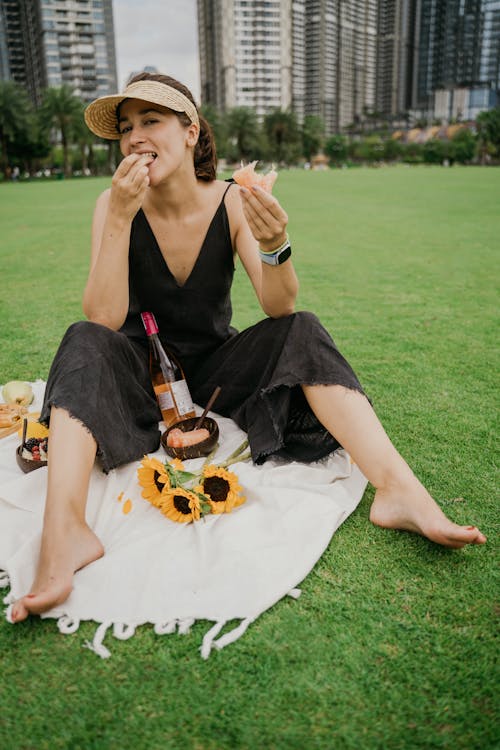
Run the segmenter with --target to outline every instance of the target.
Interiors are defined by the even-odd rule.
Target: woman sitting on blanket
[[[93,221],[91,268],[82,303],[88,321],[74,324],[67,331],[54,360],[48,380],[41,421],[50,424],[50,452],[47,496],[38,569],[30,592],[14,604],[11,618],[17,622],[63,602],[71,592],[74,572],[105,554],[102,544],[84,519],[89,481],[96,454],[106,472],[158,449],[160,414],[149,377],[147,341],[140,317],[141,311],[153,311],[165,344],[181,360],[194,401],[204,406],[217,384],[222,388],[216,411],[233,419],[248,435],[254,462],[278,455],[294,460],[314,461],[343,445],[376,490],[369,518],[375,525],[419,533],[440,544],[457,548],[469,543],[482,544],[487,539],[475,526],[458,526],[447,518],[392,445],[352,370],[314,314],[293,311],[298,287],[287,240],[287,215],[275,197],[259,188],[246,189],[216,179],[216,155],[210,128],[200,114],[188,89],[168,76],[144,73],[135,77],[122,94],[98,99],[86,109],[86,124],[100,137],[119,140],[123,157],[110,186],[97,200]],[[240,258],[267,319],[240,333],[231,328],[230,290],[236,255]]]

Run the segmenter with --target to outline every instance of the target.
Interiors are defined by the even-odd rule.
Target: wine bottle
[[[158,335],[158,327],[154,315],[150,312],[143,312],[141,315],[148,339],[150,356],[149,361],[150,372],[153,386],[163,418],[166,427],[187,418],[196,416],[191,396],[181,367],[172,354],[168,353],[162,345]]]

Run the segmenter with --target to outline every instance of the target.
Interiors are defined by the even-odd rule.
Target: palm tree
[[[500,107],[496,107],[492,109],[480,112],[477,118],[477,122],[479,141],[479,152],[481,159],[481,163],[484,164],[495,154],[500,154]]]
[[[316,115],[306,115],[303,122],[301,135],[302,137],[302,152],[304,157],[310,162],[312,157],[323,149],[324,141],[325,127],[323,119]]]
[[[82,166],[82,171],[85,173],[89,167],[92,170],[94,158],[93,146],[95,145],[97,138],[88,128],[84,120],[84,112],[86,105],[83,101],[79,100],[80,116],[73,121],[71,129],[71,138],[78,146],[80,150]]]
[[[15,142],[21,139],[27,139],[31,127],[33,116],[32,107],[25,89],[11,81],[0,81],[0,166],[5,176],[9,168],[9,158],[10,152],[15,150]]]
[[[201,113],[211,127],[216,145],[218,156],[225,157],[226,133],[225,123],[222,119],[219,113],[213,105],[209,104],[205,104],[201,106]]]
[[[63,152],[63,156],[64,172],[65,176],[70,176],[71,172],[69,153],[69,148],[73,135],[75,124],[81,120],[82,114],[82,109],[81,100],[75,95],[70,87],[63,85],[63,86],[46,89],[40,109],[41,116],[45,121],[47,127],[56,129],[60,135]]]
[[[229,111],[227,119],[227,134],[235,149],[236,153],[235,155],[237,160],[244,160],[252,157],[255,153],[257,138],[259,130],[259,126],[256,114],[253,109],[246,107],[236,107]]]
[[[292,163],[297,160],[300,154],[300,134],[295,114],[293,112],[278,109],[264,117],[264,128],[267,135],[273,156],[279,163]]]

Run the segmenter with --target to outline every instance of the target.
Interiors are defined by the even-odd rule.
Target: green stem
[[[229,457],[226,461],[218,465],[224,469],[232,464],[245,461],[251,458],[251,452],[249,451],[241,455],[241,454],[236,455],[231,461]]]
[[[247,439],[245,439],[241,445],[231,454],[227,457],[225,463],[232,462],[232,460],[238,456],[247,448],[249,444]]]
[[[201,476],[203,469],[214,457],[219,447],[219,443],[217,442],[215,446],[205,459],[205,460],[202,465],[200,475]]]

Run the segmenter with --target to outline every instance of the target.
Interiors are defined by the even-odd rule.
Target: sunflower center
[[[158,480],[161,475],[156,469],[154,472],[153,480],[159,492],[161,493],[164,487],[164,485],[160,483],[159,482]]]
[[[174,495],[173,502],[175,509],[183,514],[190,514],[191,510],[189,506],[189,499],[182,495]]]
[[[227,480],[220,477],[215,476],[211,477],[205,478],[203,485],[205,493],[208,494],[212,501],[219,502],[224,502],[227,498],[229,492],[230,486]]]

